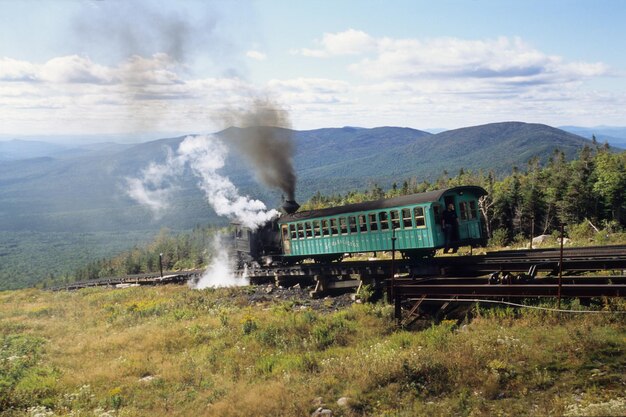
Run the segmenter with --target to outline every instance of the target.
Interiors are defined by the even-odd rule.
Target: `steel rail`
[[[424,296],[455,296],[459,297],[468,296],[493,297],[491,296],[524,298],[533,297],[556,297],[558,293],[558,285],[552,284],[531,284],[509,285],[451,285],[403,284],[395,284],[394,289],[396,296],[400,299],[404,298]],[[598,297],[626,297],[626,285],[588,284],[563,284],[560,292],[563,297],[587,298]]]

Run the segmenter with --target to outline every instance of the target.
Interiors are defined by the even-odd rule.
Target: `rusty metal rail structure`
[[[502,300],[530,298],[557,298],[560,302],[560,298],[579,298],[583,304],[588,303],[590,298],[603,297],[626,297],[626,245],[616,246],[581,248],[572,248],[564,251],[562,255],[556,250],[507,251],[490,253],[475,259],[476,263],[469,269],[464,269],[463,261],[453,261],[447,264],[447,271],[460,273],[456,276],[411,278],[396,276],[386,281],[388,298],[394,303],[394,314],[399,324],[405,324],[416,317],[421,305],[436,299],[443,310],[451,304],[477,299],[490,300]],[[597,276],[579,276],[582,272],[601,271],[621,271],[622,274]],[[408,312],[403,320],[402,307],[408,305]],[[547,273],[540,277],[536,276],[539,271]],[[489,273],[485,276],[478,276],[479,272]]]
[[[306,263],[288,266],[258,267],[236,272],[241,275],[246,274],[252,284],[273,282],[277,285],[289,286],[298,283],[310,283],[316,285],[311,296],[318,296],[337,289],[358,289],[364,284],[387,290],[388,300],[395,305],[396,318],[401,319],[403,306],[415,313],[423,302],[433,298],[456,300],[480,297],[485,298],[574,297],[585,299],[592,297],[625,297],[626,290],[626,245],[601,247],[569,248],[564,250],[562,260],[558,249],[544,249],[490,252],[484,255],[470,256],[444,256],[421,259],[350,261],[324,264]],[[184,283],[199,276],[202,270],[157,273],[108,278],[72,283],[55,287],[49,290],[71,290],[99,286],[156,285],[170,283]],[[623,271],[612,275],[590,277],[579,274],[594,271]],[[560,272],[561,278],[560,286],[557,279]]]
[[[203,270],[193,270],[189,271],[174,271],[164,272],[162,276],[160,273],[151,273],[131,275],[120,277],[110,277],[92,280],[69,283],[64,285],[60,285],[48,288],[50,291],[76,290],[86,288],[103,286],[112,287],[138,286],[149,285],[157,285],[177,283],[185,283],[190,279],[198,276],[202,274]]]
[[[432,279],[439,278],[449,280],[450,285],[456,280],[455,284],[462,284],[457,280],[464,280],[468,283],[484,284],[505,283],[513,284],[534,279],[540,272],[548,277],[555,276],[560,272],[567,277],[587,272],[626,269],[626,245],[613,246],[570,248],[564,250],[562,264],[559,249],[542,249],[490,252],[484,255],[468,256],[443,256],[431,258],[417,259],[353,261],[347,260],[343,262],[322,264],[308,263],[286,266],[248,268],[246,273],[252,283],[274,282],[278,285],[289,285],[294,282],[310,281],[316,285],[315,293],[321,293],[327,290],[351,288],[357,288],[364,283],[381,287],[390,277],[397,276],[409,279],[414,284],[398,281],[404,285],[416,285],[415,280]]]

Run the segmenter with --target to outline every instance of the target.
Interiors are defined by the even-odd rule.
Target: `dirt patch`
[[[288,288],[269,285],[261,285],[250,287],[247,296],[249,305],[258,305],[282,303],[287,307],[296,310],[310,309],[322,312],[334,312],[348,307],[357,301],[354,300],[354,293],[342,293],[330,295],[323,298],[312,298],[310,294],[314,287],[307,287],[303,288],[298,285]]]

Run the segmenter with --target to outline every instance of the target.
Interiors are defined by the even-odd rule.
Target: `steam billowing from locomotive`
[[[229,126],[237,126],[243,128],[232,133],[231,141],[253,166],[259,180],[268,186],[280,189],[286,194],[289,210],[297,209],[295,199],[296,177],[293,161],[294,148],[292,139],[291,126],[287,112],[268,100],[256,99],[253,103],[251,109],[246,111],[225,111],[222,115],[222,122]]]
[[[200,179],[198,185],[204,192],[208,201],[217,214],[233,219],[254,230],[279,214],[274,210],[268,210],[263,202],[239,195],[238,190],[232,182],[218,172],[225,164],[228,149],[223,141],[214,135],[198,135],[185,138],[176,151],[170,151],[164,164],[151,163],[142,173],[141,178],[127,178],[127,192],[132,198],[148,207],[158,216],[167,208],[169,195],[176,189],[175,180],[185,172],[185,168],[189,167],[194,175]],[[250,111],[238,113],[231,112],[227,115],[235,123],[243,125],[242,129],[233,130],[234,134],[230,139],[232,143],[251,163],[259,180],[269,186],[278,188],[287,194],[287,201],[282,208],[289,213],[294,212],[299,206],[294,200],[296,178],[292,160],[293,148],[290,130],[277,128],[288,124],[287,115],[267,101],[255,101],[254,106]],[[259,125],[264,122],[271,125]]]
[[[164,164],[151,163],[143,172],[140,178],[127,178],[127,192],[132,198],[150,208],[157,216],[168,208],[168,201],[172,193],[176,188],[176,179],[182,176],[187,166],[199,180],[198,185],[204,192],[208,202],[219,216],[224,216],[236,220],[247,227],[255,229],[278,215],[276,210],[268,210],[263,202],[245,196],[241,196],[233,183],[217,171],[224,167],[227,152],[226,145],[216,137],[212,135],[187,136],[175,152],[170,152]]]

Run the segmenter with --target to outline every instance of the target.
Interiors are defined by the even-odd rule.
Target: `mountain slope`
[[[306,131],[281,130],[279,134],[292,135],[296,150],[294,162],[298,176],[297,197],[301,202],[317,191],[328,192],[344,191],[356,187],[365,187],[374,182],[385,185],[411,177],[421,180],[433,180],[445,170],[453,174],[460,169],[492,169],[500,173],[510,172],[512,166],[523,167],[530,158],[537,157],[545,161],[557,147],[571,159],[589,140],[545,125],[507,122],[465,128],[434,134],[408,128],[384,127],[369,129],[355,128],[321,129]],[[170,210],[160,219],[154,220],[145,208],[138,205],[125,193],[126,177],[136,177],[152,162],[158,163],[165,160],[168,150],[175,150],[185,137],[175,137],[124,147],[110,146],[58,158],[48,157],[0,163],[0,230],[77,231],[105,231],[154,229],[163,226],[179,229],[191,227],[195,224],[218,220],[207,206],[201,193],[196,186],[197,181],[190,173],[182,180]],[[269,206],[278,205],[281,193],[259,185],[246,160],[234,151],[229,154],[224,172],[244,193],[267,201]],[[236,127],[218,133],[226,142],[245,132]]]
[[[572,126],[561,126],[560,129],[580,136],[589,139],[595,136],[597,141],[602,145],[605,141],[612,146],[621,148],[622,149],[626,149],[626,127],[616,127],[600,126],[591,128]]]
[[[353,151],[349,153],[350,158],[330,164],[317,164],[301,171],[301,178],[307,179],[312,184],[333,178],[335,182],[342,182],[354,186],[362,186],[373,181],[388,183],[415,176],[418,180],[432,180],[446,171],[456,173],[460,168],[469,169],[492,169],[497,173],[509,173],[513,166],[523,167],[530,158],[536,157],[545,162],[557,148],[564,152],[568,158],[573,158],[582,147],[591,142],[577,136],[545,125],[516,122],[504,122],[447,131],[434,135],[423,136],[413,141],[406,141],[391,148],[380,146],[373,146],[367,150]]]
[[[15,288],[34,283],[51,273],[62,274],[87,261],[111,255],[113,251],[126,249],[164,227],[176,230],[189,229],[198,224],[215,223],[226,224],[227,219],[217,217],[208,205],[189,169],[179,183],[169,210],[160,218],[154,218],[148,210],[131,199],[126,192],[128,177],[138,177],[152,163],[162,163],[170,152],[175,151],[185,138],[181,136],[132,145],[106,145],[64,150],[52,156],[0,162],[0,289]],[[509,173],[514,165],[522,168],[531,157],[546,160],[557,147],[571,159],[589,140],[543,125],[509,122],[470,127],[434,134],[406,128],[384,127],[369,129],[356,128],[322,129],[307,131],[276,130],[275,134],[292,136],[295,147],[294,165],[298,176],[296,199],[303,203],[318,190],[324,193],[341,192],[370,186],[374,182],[385,187],[412,177],[422,180],[434,180],[446,170],[453,175],[461,168],[493,170],[499,173]],[[238,186],[241,193],[266,202],[270,208],[280,204],[281,193],[258,184],[247,160],[233,147],[222,172]],[[227,143],[246,133],[245,129],[231,128],[217,134]]]

